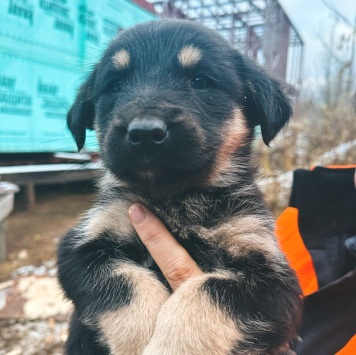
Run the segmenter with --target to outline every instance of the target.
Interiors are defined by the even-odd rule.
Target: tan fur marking
[[[128,185],[127,183],[119,179],[108,170],[106,170],[105,173],[98,182],[98,185],[100,189],[105,189],[115,187],[127,187]]]
[[[233,113],[232,118],[226,122],[221,132],[222,144],[218,152],[214,168],[209,180],[210,183],[215,184],[221,179],[222,175],[227,172],[231,169],[237,169],[232,162],[233,157],[238,148],[244,145],[245,141],[248,131],[246,124],[246,120],[241,110],[241,109],[236,108]]]
[[[266,257],[273,260],[281,254],[275,237],[273,233],[272,221],[268,218],[252,215],[233,217],[220,226],[204,233],[199,234],[211,241],[216,242],[219,247],[228,251],[233,257],[243,256],[253,251],[258,251],[264,253]]]
[[[138,266],[127,263],[121,263],[113,272],[118,275],[125,275],[130,282],[133,289],[133,300],[129,305],[112,312],[108,312],[100,316],[99,323],[102,332],[104,336],[104,342],[109,345],[111,354],[120,354],[141,355],[145,347],[148,343],[153,333],[157,315],[163,303],[168,299],[169,295],[167,290],[160,281],[157,280],[153,272]]]
[[[185,355],[189,354],[200,355],[219,355],[230,354],[233,347],[237,342],[243,340],[243,334],[238,329],[236,324],[221,310],[212,302],[208,294],[207,294],[200,288],[208,278],[212,276],[227,279],[235,276],[227,272],[219,272],[192,277],[179,287],[162,307],[158,315],[157,322],[153,336],[143,355]]]
[[[124,69],[128,67],[130,62],[130,56],[128,51],[124,49],[121,49],[113,55],[112,60],[114,64],[117,69]]]
[[[225,125],[222,130],[222,136],[224,139],[223,143],[219,150],[218,157],[218,164],[219,162],[223,165],[224,162],[230,160],[232,155],[236,152],[236,150],[244,144],[245,140],[248,130],[246,124],[246,120],[241,110],[236,108],[233,113],[232,119],[228,121]]]
[[[109,204],[104,206],[96,207],[89,211],[86,219],[84,223],[83,228],[84,232],[91,238],[95,238],[101,233],[105,231],[109,231],[113,233],[122,237],[128,237],[133,234],[133,228],[129,220],[128,213],[128,209],[132,203],[128,201],[124,200],[117,200]]]
[[[178,57],[180,64],[184,67],[191,67],[197,64],[202,57],[202,53],[200,49],[192,45],[189,45],[182,48],[178,55]]]

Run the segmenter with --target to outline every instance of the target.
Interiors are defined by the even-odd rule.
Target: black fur
[[[218,241],[203,239],[201,228],[212,231],[232,219],[251,215],[262,219],[264,228],[273,234],[273,225],[254,180],[254,170],[250,163],[251,147],[255,127],[260,125],[264,142],[268,144],[288,121],[291,115],[290,103],[283,93],[281,85],[250,60],[242,56],[215,32],[189,21],[160,21],[137,26],[120,34],[110,45],[88,79],[79,90],[76,100],[68,114],[67,122],[79,149],[85,144],[85,129],[97,129],[101,156],[106,168],[118,183],[102,183],[97,206],[106,206],[115,201],[141,202],[149,206],[197,262],[205,273],[226,269],[237,275],[236,279],[224,280],[212,277],[200,288],[230,317],[245,325],[244,341],[237,343],[231,354],[277,354],[294,336],[299,323],[301,307],[299,285],[281,254],[277,260],[271,260],[258,248],[244,255],[233,255]],[[76,310],[71,327],[67,354],[89,354],[88,350],[79,351],[80,345],[92,336],[90,343],[94,348],[101,332],[94,320],[101,314],[130,305],[133,290],[126,277],[109,275],[115,261],[126,261],[151,269],[169,290],[168,285],[159,269],[135,234],[128,237],[117,235],[109,228],[95,238],[81,241],[83,230],[77,226],[62,239],[58,253],[59,278],[66,295],[73,300]],[[169,136],[162,149],[149,156],[136,153],[128,143],[128,126],[134,119],[159,120],[166,124]],[[228,163],[234,168],[218,172],[217,179],[213,172],[220,169],[219,151],[227,138],[222,133],[237,108],[243,113],[246,129],[241,144],[237,145]],[[197,64],[185,69],[179,62],[178,55],[183,47],[193,45],[201,51],[201,57]],[[128,52],[130,59],[127,67],[119,70],[113,64],[113,55],[123,49]],[[204,78],[206,86],[197,90],[193,83],[196,77]],[[256,327],[259,320],[270,324],[269,329]],[[100,354],[109,353],[105,345],[100,345]],[[129,222],[118,219],[117,224]]]
[[[67,343],[66,349],[66,353],[71,354],[99,355],[105,355],[109,354],[109,349],[104,345],[100,344],[98,337],[98,332],[87,327],[83,325],[79,318],[77,313],[75,311],[72,317],[70,326],[71,330]]]

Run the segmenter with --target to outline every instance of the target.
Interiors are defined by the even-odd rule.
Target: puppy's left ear
[[[83,147],[85,142],[86,134],[86,129],[93,130],[94,126],[94,121],[95,113],[94,104],[92,98],[92,90],[94,82],[95,76],[95,69],[87,80],[83,83],[78,91],[75,101],[69,111],[67,115],[67,125],[76,143],[79,152]]]
[[[292,110],[290,101],[285,94],[281,84],[276,80],[269,76],[265,71],[249,58],[240,58],[239,59],[241,66],[238,70],[244,86],[245,102],[245,113],[248,120],[255,126],[260,125],[263,140],[268,147],[270,142],[288,121],[292,115]]]

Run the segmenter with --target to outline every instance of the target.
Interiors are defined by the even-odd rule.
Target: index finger
[[[173,290],[175,290],[185,281],[192,276],[202,274],[203,272],[187,252],[169,232],[161,221],[151,212],[139,204],[134,204],[129,209],[129,216],[132,224],[142,241],[157,264]]]

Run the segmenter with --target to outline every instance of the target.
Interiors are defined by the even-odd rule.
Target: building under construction
[[[89,67],[100,55],[101,51],[118,30],[128,28],[138,23],[157,19],[157,14],[163,17],[186,18],[197,21],[217,30],[242,52],[254,58],[277,76],[288,83],[296,95],[300,86],[303,48],[303,43],[295,28],[277,0],[120,0],[99,2],[95,0],[58,1],[54,0],[36,2],[10,1],[0,1],[0,153],[43,153],[63,151],[75,151],[76,147],[68,132],[64,129],[66,113],[74,99],[75,91]],[[96,150],[96,136],[91,132],[87,132],[87,151]]]
[[[197,21],[217,30],[243,53],[255,59],[280,78],[296,89],[300,88],[303,57],[303,41],[287,15],[277,0],[148,0],[155,6],[155,10],[163,17],[178,18],[185,18]]]

